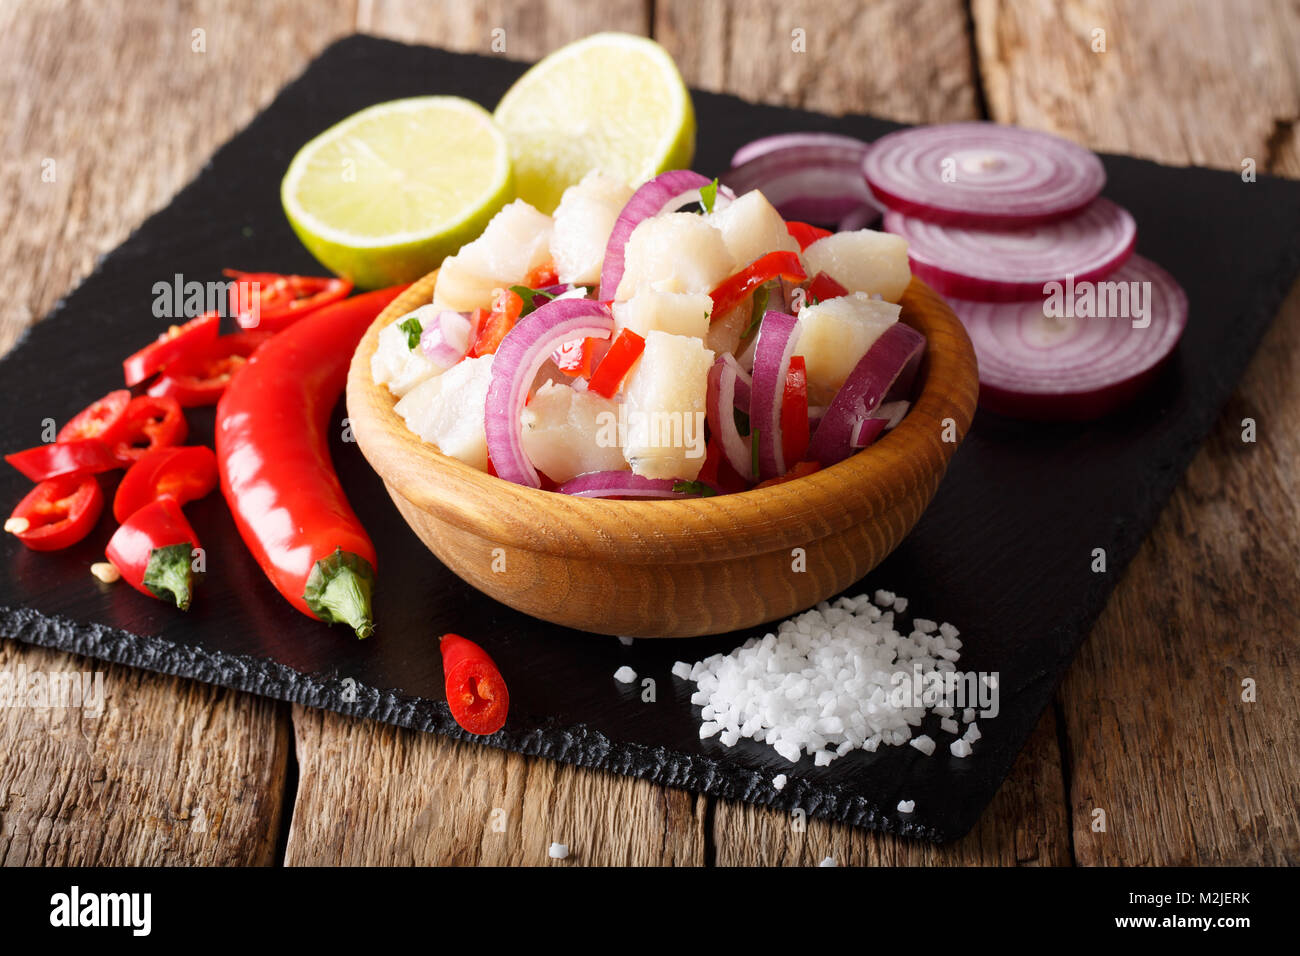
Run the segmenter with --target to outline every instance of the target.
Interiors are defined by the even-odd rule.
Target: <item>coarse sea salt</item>
[[[784,788],[787,782],[787,776],[784,774],[778,774],[773,778],[772,785],[775,790],[780,791]]]
[[[911,800],[900,800],[897,806],[897,809],[900,813],[909,814],[913,813],[915,808],[915,801]]]
[[[825,602],[780,624],[774,633],[749,640],[728,654],[716,654],[692,664],[675,662],[671,673],[697,685],[690,702],[701,708],[701,739],[716,737],[727,747],[744,738],[766,743],[788,762],[797,763],[805,754],[813,757],[816,766],[824,766],[856,749],[874,752],[880,746],[910,745],[928,756],[936,750],[934,738],[917,732],[928,712],[921,704],[921,694],[948,675],[961,679],[954,663],[960,656],[952,646],[960,632],[950,624],[915,618],[910,629],[895,619],[907,605],[906,599],[886,590]],[[944,730],[955,734],[954,709],[941,703],[927,710],[943,718]]]
[[[566,859],[569,854],[569,849],[568,845],[554,842],[548,847],[548,856],[553,859]]]
[[[633,683],[637,678],[637,673],[630,667],[624,665],[617,669],[614,674],[614,679],[622,683]]]

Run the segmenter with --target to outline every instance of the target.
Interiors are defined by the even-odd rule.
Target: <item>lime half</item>
[[[281,200],[287,216],[299,239],[325,267],[367,289],[412,281],[439,266],[443,258],[480,234],[492,215],[514,197],[507,140],[482,106],[457,97],[428,96],[385,102],[354,114],[309,141],[294,157],[281,185]]]
[[[553,213],[565,188],[581,180],[586,173],[597,168],[634,186],[664,170],[688,167],[694,154],[695,120],[691,97],[669,53],[652,40],[627,34],[602,32],[565,46],[537,63],[510,88],[495,110],[494,117],[509,141],[519,196],[546,213]]]

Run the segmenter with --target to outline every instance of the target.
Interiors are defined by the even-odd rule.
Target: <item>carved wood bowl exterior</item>
[[[373,382],[370,367],[379,331],[396,318],[431,300],[436,271],[415,283],[377,318],[354,353],[347,386],[347,407],[356,441],[406,521],[438,560],[471,585],[498,601],[538,618],[585,631],[634,637],[687,637],[745,628],[791,616],[835,594],[867,574],[903,540],[932,498],[954,452],[970,426],[978,396],[977,361],[963,327],[940,296],[915,277],[902,298],[902,320],[924,334],[928,345],[917,380],[917,399],[901,423],[868,448],[831,467],[774,487],[701,499],[625,501],[580,498],[524,487],[489,475],[441,453],[408,430],[388,389]]]

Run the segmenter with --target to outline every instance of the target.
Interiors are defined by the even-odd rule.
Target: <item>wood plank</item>
[[[1190,865],[1300,862],[1300,762],[1293,690],[1300,678],[1300,604],[1295,567],[1300,544],[1300,439],[1293,425],[1300,413],[1296,355],[1300,353],[1300,285],[1286,303],[1218,424],[1110,602],[1060,692],[1071,769],[1072,826],[1077,859],[1084,864]],[[1171,163],[1199,163],[1239,170],[1242,157],[1256,157],[1259,169],[1300,176],[1295,126],[1300,104],[1300,9],[1279,3],[1197,3],[1079,2],[1067,8],[977,0],[973,14],[993,118],[1057,131],[1098,148],[1130,152]],[[1084,40],[1095,25],[1107,30],[1108,53],[1093,54]],[[1243,703],[1241,682],[1250,677],[1258,683],[1258,703]],[[1243,418],[1258,422],[1258,442],[1242,442]],[[1092,830],[1096,807],[1107,811],[1106,832]]]
[[[350,5],[325,9],[309,3],[243,4],[208,3],[108,5],[88,1],[35,4],[6,0],[0,8],[0,183],[0,220],[12,226],[0,232],[0,349],[5,348],[140,221],[192,177],[213,150],[243,124],[327,42],[350,30],[354,14]],[[111,667],[105,669],[111,709],[97,722],[68,713],[7,708],[0,717],[0,859],[7,863],[149,864],[270,862],[273,858],[288,752],[288,710],[266,701],[184,681]],[[0,647],[4,671],[70,671],[92,666],[81,659],[5,641]],[[45,181],[46,160],[53,160],[53,181]]]
[[[186,680],[169,678],[5,640],[0,641],[0,672],[26,688],[33,675],[99,674],[103,683],[103,712],[96,716],[97,708],[47,707],[48,698],[21,698],[34,706],[0,706],[0,865],[154,866],[171,865],[267,865],[274,861],[289,750],[287,708],[274,702]]]
[[[600,31],[619,31],[646,35],[649,31],[649,3],[645,0],[472,0],[361,0],[358,7],[357,30],[408,42],[423,43],[449,49],[526,60],[536,59],[569,42]]]
[[[693,0],[660,0],[655,5],[655,36],[674,56],[689,84],[706,90],[735,93],[747,99],[833,113],[866,112],[906,122],[938,122],[972,117],[977,111],[964,3],[960,0],[878,0],[867,5],[853,0],[720,0],[706,4]]]
[[[293,716],[300,762],[299,790],[286,850],[286,865],[566,865],[685,866],[705,862],[705,799],[629,778],[572,767],[327,712],[295,707]],[[547,858],[551,842],[567,844],[571,856],[563,862]]]

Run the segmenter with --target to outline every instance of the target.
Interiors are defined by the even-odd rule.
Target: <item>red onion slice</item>
[[[1078,215],[1048,224],[1004,230],[974,229],[942,225],[890,211],[884,218],[885,230],[906,237],[912,272],[945,296],[982,301],[1014,301],[1040,298],[1048,282],[1065,282],[1070,275],[1077,283],[1100,278],[1115,270],[1132,254],[1136,242],[1137,226],[1130,212],[1106,199],[1098,199]]]
[[[739,475],[750,476],[752,471],[752,451],[749,439],[740,435],[735,420],[735,410],[739,409],[748,414],[751,409],[747,400],[742,408],[738,396],[738,388],[744,375],[732,354],[724,352],[717,358],[708,375],[706,406],[706,417],[713,440],[719,442],[724,456],[730,465]]]
[[[918,362],[925,348],[925,338],[914,329],[900,322],[890,326],[876,341],[857,364],[835,396],[812,437],[807,456],[827,467],[846,458],[856,449],[853,443],[856,431],[860,436],[864,421],[873,417],[895,381]],[[887,422],[879,418],[881,431]]]
[[[757,431],[759,476],[763,480],[784,475],[788,469],[784,459],[782,433],[780,422],[786,376],[799,336],[799,327],[795,316],[768,310],[761,322],[755,347],[750,416],[751,441]]]
[[[784,218],[833,226],[849,217],[865,225],[879,217],[881,209],[863,180],[861,166],[869,147],[863,141],[837,134],[815,133],[795,133],[763,138],[743,147],[733,158],[733,166],[720,180],[740,194],[758,188]]]
[[[421,332],[420,349],[431,362],[444,369],[448,369],[465,357],[474,339],[475,329],[470,315],[450,310],[444,310]]]
[[[943,223],[988,228],[1021,226],[1052,221],[1077,213],[1097,197],[1106,181],[1105,170],[1096,154],[1069,141],[1047,133],[984,122],[966,122],[901,130],[876,140],[864,158],[863,173],[876,199],[898,212]]]
[[[851,433],[850,446],[855,449],[863,448],[869,445],[886,430],[887,420],[881,417],[872,416],[860,419],[855,422]]]
[[[1106,415],[1135,396],[1148,383],[1175,348],[1188,322],[1187,295],[1172,277],[1153,262],[1135,255],[1122,268],[1094,286],[1094,295],[1102,290],[1128,288],[1129,316],[1049,318],[1043,314],[1048,303],[1041,296],[1033,302],[999,304],[954,300],[949,303],[968,331],[979,361],[980,405],[998,413],[1026,419],[1085,421]],[[1140,289],[1146,317],[1135,320],[1132,293]],[[1078,285],[1073,296],[1061,296],[1066,304],[1082,304]],[[1105,294],[1108,312],[1121,311],[1110,308],[1110,293]]]
[[[673,170],[655,177],[639,187],[625,205],[616,220],[606,247],[602,268],[599,299],[612,300],[624,273],[624,255],[627,241],[635,227],[644,220],[679,209],[690,201],[699,201],[699,190],[711,182],[708,178],[689,170]]]
[[[615,324],[609,308],[590,299],[554,299],[520,320],[503,339],[492,362],[491,380],[486,397],[485,426],[489,455],[498,477],[537,489],[541,483],[537,471],[522,448],[520,415],[537,374],[556,348],[575,338],[609,339]]]
[[[592,498],[622,497],[635,498],[692,498],[701,497],[699,493],[673,490],[678,481],[671,479],[651,479],[626,471],[605,471],[580,475],[561,485],[556,489],[559,493]],[[722,493],[719,488],[709,482],[690,482],[708,487],[716,494]]]

